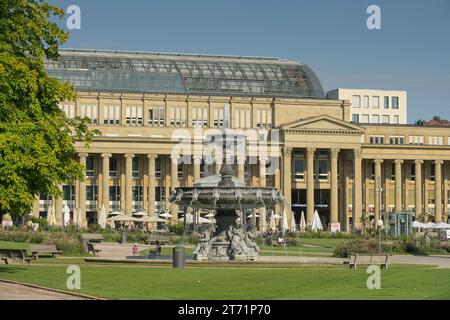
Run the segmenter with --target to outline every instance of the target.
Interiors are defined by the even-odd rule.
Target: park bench
[[[39,258],[39,254],[49,254],[53,256],[53,257],[57,255],[62,253],[62,251],[57,249],[55,245],[31,245],[30,248],[31,253],[33,258],[37,259]]]
[[[152,234],[149,234],[148,240],[148,244],[151,245],[156,243],[156,241],[159,241],[160,244],[166,244],[170,241],[171,237],[169,234],[161,234],[156,233]]]
[[[0,249],[0,259],[6,263],[4,264],[9,264],[9,260],[14,262],[18,260],[21,260],[23,265],[25,262],[29,264],[33,258],[28,256],[27,251],[23,249]]]
[[[92,243],[87,243],[88,248],[88,252],[92,252],[95,255],[99,253],[99,252],[103,250],[99,249],[96,249]]]
[[[380,265],[382,269],[383,268],[388,269],[390,255],[388,254],[359,254],[355,253],[357,254],[351,254],[347,263],[349,264],[349,268],[352,269],[356,269],[357,265]]]
[[[88,240],[86,241],[93,242],[100,242],[106,239],[104,237],[102,234],[87,233],[83,233],[82,235],[81,233],[81,239]]]

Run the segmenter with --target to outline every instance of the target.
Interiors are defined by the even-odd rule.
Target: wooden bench
[[[357,265],[380,265],[382,269],[383,268],[388,269],[389,263],[390,263],[389,259],[390,255],[388,254],[350,254],[349,261],[348,260],[349,268],[352,269],[356,269]]]
[[[89,243],[87,244],[88,248],[88,252],[92,252],[95,255],[99,253],[99,252],[103,250],[99,249],[96,249],[92,243]]]
[[[85,239],[89,241],[90,242],[96,242],[100,243],[101,241],[105,240],[104,236],[101,234],[88,233],[84,233],[82,234],[81,235],[81,239]]]
[[[169,234],[150,234],[148,238],[148,244],[151,245],[156,243],[156,241],[159,241],[160,244],[166,244],[170,241],[171,237]]]
[[[28,256],[27,251],[23,249],[0,249],[0,259],[6,263],[4,264],[9,264],[9,260],[14,262],[18,260],[21,260],[22,264],[28,263],[29,265],[33,258]]]
[[[30,248],[31,253],[33,258],[37,259],[39,258],[39,254],[49,254],[53,256],[53,257],[57,255],[62,253],[62,251],[57,249],[55,245],[31,245]]]

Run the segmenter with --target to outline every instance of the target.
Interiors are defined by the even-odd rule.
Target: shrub
[[[48,223],[46,219],[44,218],[40,218],[32,216],[30,220],[33,223],[38,223],[40,229],[44,229],[44,230],[48,228]]]
[[[169,231],[174,234],[177,235],[183,235],[184,229],[184,224],[182,223],[177,223],[173,224],[170,224],[169,227]]]

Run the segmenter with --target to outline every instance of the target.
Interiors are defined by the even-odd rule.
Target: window
[[[384,144],[384,136],[369,136],[369,143],[372,144]]]
[[[63,111],[68,119],[74,119],[75,117],[75,104],[59,104],[60,109]]]
[[[415,181],[415,163],[413,162],[411,162],[410,170],[411,176],[411,180],[414,181]]]
[[[422,145],[424,142],[424,136],[409,136],[409,144],[413,144]]]
[[[256,121],[257,125],[257,128],[265,128],[270,129],[271,127],[271,110],[257,110],[257,117]]]
[[[382,115],[382,124],[389,124],[390,119],[389,115]]]
[[[384,109],[389,109],[389,98],[390,97],[386,96],[384,98]]]
[[[404,142],[404,137],[402,136],[390,136],[390,144],[403,144]]]
[[[318,166],[319,180],[327,180],[328,178],[328,160],[326,159],[319,159],[318,162]]]
[[[294,159],[294,179],[298,179],[303,180],[304,178],[304,160],[302,159]]]
[[[161,157],[160,159],[159,157],[155,159],[155,177],[157,178],[161,178]]]
[[[443,137],[441,136],[429,136],[428,139],[428,144],[433,145],[443,145]]]
[[[103,107],[104,113],[104,124],[107,125],[119,125],[120,123],[121,116],[120,111],[120,106],[105,106]]]
[[[110,186],[109,189],[109,201],[120,201],[120,186]],[[117,208],[116,206],[115,208]]]
[[[178,166],[178,179],[183,179],[184,177],[184,165],[183,163],[179,163]]]
[[[358,95],[354,95],[353,98],[353,107],[356,108],[360,108],[360,103],[361,97]]]
[[[109,161],[109,176],[115,178],[113,177],[117,177],[117,159],[115,158],[110,158]]]
[[[396,175],[395,171],[396,172],[395,168],[396,166],[395,161],[392,161],[391,164],[391,180],[394,180],[392,181],[396,180]]]
[[[399,116],[398,115],[394,115],[393,118],[393,124],[399,124]]]
[[[370,178],[371,180],[375,180],[375,162],[371,162],[371,178]]]
[[[133,159],[132,157],[132,177],[134,178],[138,178],[139,176],[139,159],[138,157],[134,157]]]
[[[132,201],[143,201],[143,186],[132,186]]]
[[[223,127],[223,109],[214,109],[214,127],[219,128]]]
[[[379,124],[380,121],[379,116],[380,115],[372,115],[372,119],[371,123],[378,124]]]
[[[435,181],[435,163],[433,162],[431,162],[430,173],[430,179],[431,181]]]
[[[63,191],[62,200],[71,201],[75,200],[75,186],[73,185],[64,185],[63,188],[62,193]]]
[[[362,114],[361,117],[361,123],[369,123],[369,114]]]
[[[352,122],[355,123],[359,123],[359,115],[357,114],[352,114]]]
[[[170,125],[173,127],[186,127],[186,109],[183,107],[171,107],[169,109]]]
[[[234,123],[235,123],[234,127],[237,128],[250,128],[251,126],[251,111],[248,109],[235,109],[234,112]]]
[[[373,96],[371,100],[372,104],[372,108],[378,109],[379,107],[379,96]]]
[[[365,108],[369,108],[369,96],[364,96],[363,99],[363,107]]]
[[[86,159],[86,176],[89,177],[93,177],[94,175],[94,158],[92,156],[88,156]]]
[[[208,109],[202,108],[193,108],[192,111],[192,127],[207,127],[208,125]]]
[[[94,185],[96,186],[86,186],[86,200],[89,201],[97,201],[98,199],[98,186]]]
[[[97,124],[98,122],[98,106],[96,105],[81,105],[80,108],[80,114],[81,118],[85,118],[85,117],[89,118],[92,124]]]
[[[126,110],[126,124],[132,126],[142,126],[143,122],[142,113],[143,115],[143,108],[141,107],[127,107]]]
[[[156,127],[161,126],[165,126],[165,108],[163,107],[153,107],[151,108],[150,108],[148,112],[149,112],[148,125],[151,126]]]
[[[392,109],[399,109],[399,98],[395,96],[393,97],[392,98]]]

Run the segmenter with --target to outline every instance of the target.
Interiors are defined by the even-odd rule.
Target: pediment
[[[285,125],[280,128],[287,132],[305,131],[310,132],[334,132],[338,133],[340,132],[348,134],[351,133],[358,134],[362,134],[366,129],[362,127],[327,115],[320,115],[320,116],[303,119]]]

